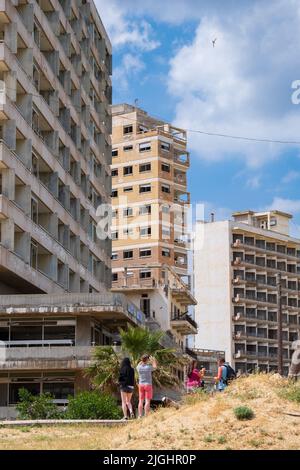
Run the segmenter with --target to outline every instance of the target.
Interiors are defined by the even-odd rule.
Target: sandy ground
[[[236,380],[225,392],[202,398],[190,396],[180,409],[160,409],[146,418],[132,422],[121,428],[103,428],[91,425],[67,425],[51,427],[0,428],[0,449],[84,449],[88,450],[105,449],[109,450],[124,449],[168,449],[172,450],[215,449],[300,449],[300,408],[300,404],[280,398],[279,394],[287,385],[287,381],[277,376],[259,375]],[[255,417],[249,421],[238,421],[234,415],[233,408],[246,404],[254,411]],[[299,416],[292,416],[285,413],[293,413]]]

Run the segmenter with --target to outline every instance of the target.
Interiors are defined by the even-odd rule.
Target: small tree
[[[116,353],[114,349],[110,346],[98,346],[95,350],[93,364],[87,369],[87,373],[96,387],[104,390],[117,391],[118,379],[122,358],[126,355],[131,358],[132,365],[135,369],[142,355],[147,354],[154,356],[158,362],[158,369],[154,372],[153,377],[154,384],[159,387],[168,386],[178,386],[179,380],[175,372],[175,366],[182,366],[188,362],[181,357],[176,356],[175,350],[162,348],[160,342],[164,335],[164,333],[160,331],[153,333],[146,329],[129,326],[127,330],[120,329],[121,343],[121,353]]]
[[[36,396],[32,394],[25,388],[21,388],[19,391],[19,398],[20,400],[16,406],[18,414],[21,419],[30,419],[34,420],[41,419],[57,419],[61,417],[57,406],[53,401],[53,397],[50,393],[41,394]]]
[[[118,406],[115,398],[111,395],[94,391],[85,391],[80,393],[79,393],[74,397],[69,397],[68,409],[66,413],[66,419],[120,419],[122,414],[120,407]]]

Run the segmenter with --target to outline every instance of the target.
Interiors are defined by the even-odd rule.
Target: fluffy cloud
[[[154,37],[154,32],[150,23],[144,20],[129,21],[128,17],[130,13],[127,2],[121,2],[117,0],[94,0],[102,20],[114,47],[119,48],[123,46],[128,46],[143,51],[151,51],[155,49],[159,46],[159,42]]]
[[[114,80],[118,87],[118,91],[127,91],[129,87],[129,79],[135,75],[141,72],[145,67],[144,63],[139,56],[128,53],[124,54],[120,65],[114,69]]]
[[[300,109],[291,103],[291,83],[299,76],[299,60],[297,46],[300,39],[300,6],[296,0],[275,0],[271,2],[254,2],[249,6],[231,15],[224,15],[224,7],[211,16],[203,17],[197,29],[192,43],[181,47],[171,60],[168,81],[169,91],[177,101],[176,112],[176,124],[191,130],[200,130],[217,133],[270,139],[295,140],[298,134]],[[244,159],[249,166],[256,167],[279,156],[286,149],[286,145],[252,142],[211,136],[190,132],[189,141],[191,149],[203,160],[216,161],[235,158]],[[216,37],[217,41],[214,48],[211,41]]]
[[[271,210],[277,210],[293,214],[299,214],[300,212],[300,200],[288,199],[277,197],[275,197],[272,203],[268,209]]]

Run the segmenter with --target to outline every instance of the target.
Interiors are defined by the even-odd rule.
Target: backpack
[[[228,384],[228,383],[236,378],[236,373],[234,369],[228,364],[224,364],[224,365],[226,368],[227,372],[226,376],[226,380],[225,383]]]

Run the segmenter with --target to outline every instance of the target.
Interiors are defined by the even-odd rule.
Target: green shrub
[[[119,419],[122,415],[121,410],[117,403],[116,399],[110,395],[93,391],[85,391],[80,393],[79,393],[74,397],[69,397],[68,409],[66,413],[66,419]]]
[[[20,400],[16,406],[19,418],[24,419],[30,419],[34,420],[41,419],[57,419],[61,417],[61,416],[57,407],[53,402],[53,396],[47,393],[35,396],[30,393],[27,389],[23,388],[19,390],[19,398]]]
[[[279,394],[281,397],[293,402],[300,403],[300,384],[292,384],[287,386],[282,390],[281,390]]]
[[[238,420],[251,420],[253,417],[254,419],[254,413],[252,409],[246,406],[240,406],[238,407],[237,407],[233,410],[235,415]]]

